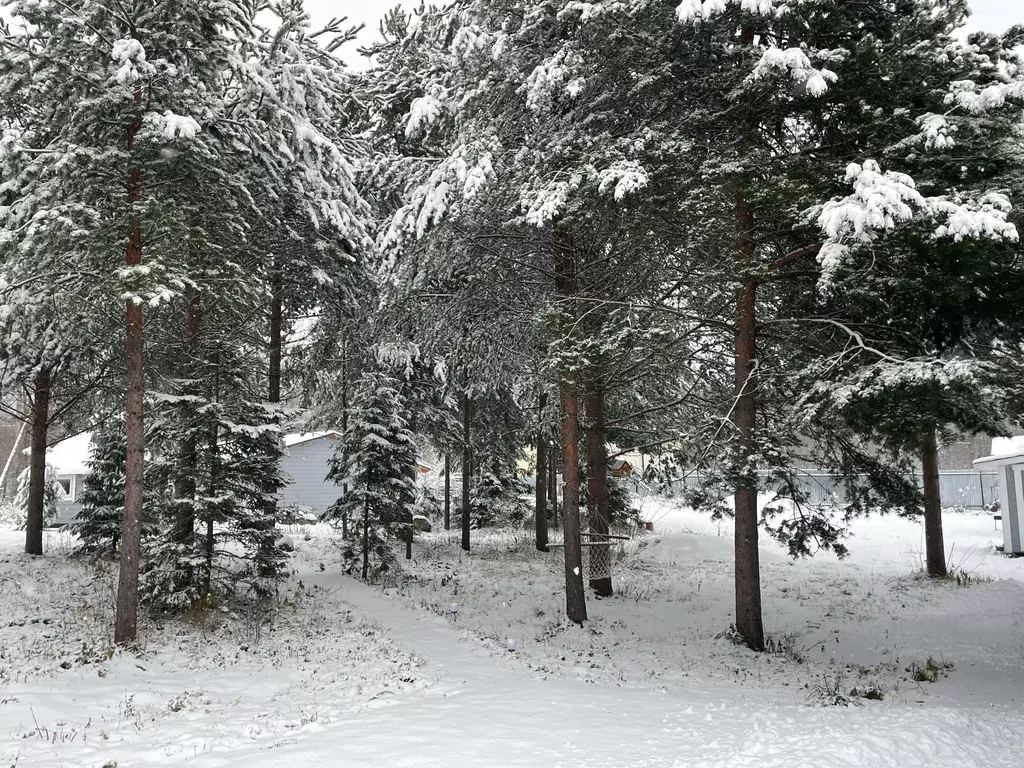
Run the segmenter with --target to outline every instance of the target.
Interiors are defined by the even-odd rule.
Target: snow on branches
[[[814,97],[819,97],[827,91],[828,83],[837,81],[837,75],[829,69],[815,69],[804,50],[798,47],[784,49],[772,47],[766,49],[749,77],[748,82],[756,81],[769,78],[777,74],[788,74],[791,79],[807,93]]]
[[[119,66],[114,75],[114,80],[121,85],[131,85],[142,78],[155,72],[153,65],[146,61],[146,52],[141,42],[135,38],[127,37],[115,41],[111,51],[111,59]]]
[[[192,117],[179,115],[170,110],[165,110],[163,114],[152,112],[147,114],[144,119],[144,127],[146,131],[167,141],[182,140],[190,140],[195,138],[201,130],[199,123]]]
[[[414,99],[411,103],[407,123],[405,129],[406,138],[418,138],[425,134],[441,114],[444,108],[442,103],[432,95],[427,95]]]
[[[821,285],[827,287],[854,247],[872,243],[882,234],[916,219],[933,221],[932,237],[959,240],[966,238],[1015,241],[1019,238],[1016,227],[1007,219],[1011,209],[1010,202],[1004,195],[990,191],[976,200],[971,198],[927,197],[921,194],[911,176],[893,171],[883,171],[875,160],[867,160],[863,164],[853,163],[848,166],[845,179],[853,186],[853,193],[843,198],[827,202],[817,215],[817,223],[827,238],[817,257],[822,269]]]
[[[599,192],[604,193],[609,189],[613,189],[613,196],[616,201],[620,201],[627,196],[636,192],[647,186],[649,182],[648,176],[644,169],[637,163],[632,161],[620,161],[599,172],[598,176],[599,182]]]
[[[1024,101],[1024,80],[995,83],[981,88],[973,80],[962,80],[951,83],[950,90],[945,98],[946,104],[963,108],[972,114],[981,114],[1003,106],[1008,101]]]
[[[558,93],[563,93],[573,99],[584,89],[585,79],[579,74],[584,64],[582,57],[574,51],[564,46],[551,57],[535,67],[528,77],[524,86],[527,108],[536,113],[551,109]]]
[[[701,20],[710,18],[714,15],[725,11],[728,5],[738,5],[744,12],[760,15],[781,15],[788,10],[788,4],[784,2],[774,2],[774,0],[682,0],[676,8],[676,17],[682,23],[695,23]]]

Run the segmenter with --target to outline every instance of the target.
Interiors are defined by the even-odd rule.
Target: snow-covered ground
[[[0,530],[0,765],[100,768],[104,765],[289,766],[683,766],[914,767],[1017,766],[1024,751],[1024,563],[992,552],[1000,537],[988,515],[946,514],[946,542],[967,586],[920,579],[921,529],[917,523],[890,518],[857,521],[847,562],[828,555],[793,563],[770,541],[762,550],[765,621],[778,653],[755,655],[725,638],[732,610],[730,527],[660,502],[642,510],[658,531],[616,553],[614,598],[589,601],[591,621],[582,629],[562,621],[561,552],[537,553],[525,532],[474,533],[474,551],[461,554],[455,532],[422,535],[401,586],[370,588],[340,574],[333,532],[317,527],[292,531],[296,548],[286,601],[265,616],[237,606],[184,620],[146,620],[144,652],[107,657],[114,570],[64,558],[68,538],[51,533],[46,558],[19,555],[22,533]],[[852,689],[880,691],[883,701],[854,698],[851,707],[825,705],[833,691],[848,697]],[[938,682],[916,682],[913,671],[936,661]]]

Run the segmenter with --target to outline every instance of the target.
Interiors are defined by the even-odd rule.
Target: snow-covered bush
[[[57,501],[63,494],[63,490],[57,479],[56,469],[47,463],[45,471],[43,508],[43,526],[50,525],[55,521],[57,514]],[[26,467],[18,476],[18,489],[14,499],[13,524],[19,528],[24,528],[27,517],[30,477],[30,468]]]
[[[511,478],[503,478],[487,471],[476,484],[472,491],[470,503],[472,524],[477,528],[499,526],[520,526],[531,511],[530,504],[521,497],[519,483]]]

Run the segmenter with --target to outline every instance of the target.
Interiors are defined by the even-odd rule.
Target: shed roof
[[[336,439],[340,437],[340,433],[334,430],[326,430],[328,431],[286,434],[283,439],[286,447],[292,447],[321,439]]]
[[[91,442],[92,432],[85,432],[57,443],[47,450],[47,463],[54,467],[58,475],[83,475],[89,472],[88,462],[92,460],[93,454]]]
[[[1024,464],[1024,451],[1018,451],[1013,453],[983,457],[977,459],[973,462],[973,466],[978,467],[996,467],[1017,464]]]

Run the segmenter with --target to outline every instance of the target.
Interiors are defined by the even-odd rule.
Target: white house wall
[[[320,512],[326,511],[343,493],[343,487],[327,480],[327,474],[330,468],[329,463],[338,441],[334,439],[321,438],[289,447],[286,454],[282,459],[281,468],[289,482],[281,491],[279,497],[281,506],[290,506],[310,508]]]

